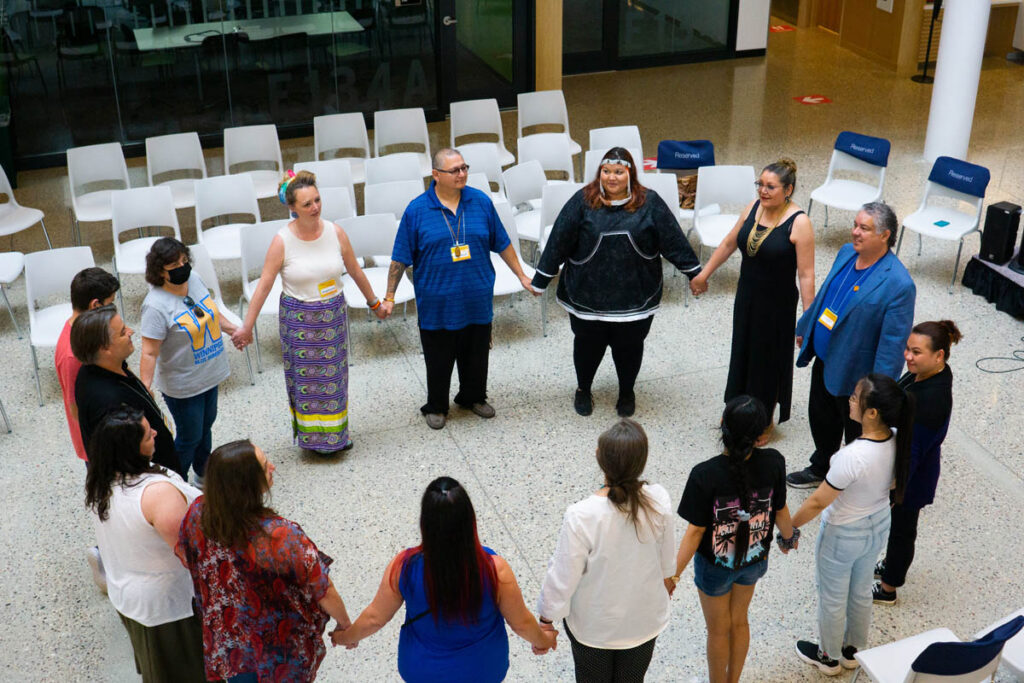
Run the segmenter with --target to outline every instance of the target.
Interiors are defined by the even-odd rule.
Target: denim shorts
[[[704,558],[700,553],[695,553],[694,558],[694,582],[698,589],[710,597],[717,597],[725,595],[731,591],[733,584],[746,586],[753,585],[766,574],[768,558],[737,570],[731,570],[718,566]]]

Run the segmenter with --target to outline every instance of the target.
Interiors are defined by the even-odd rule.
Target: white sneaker
[[[92,577],[94,582],[101,592],[107,594],[107,585],[102,560],[97,546],[93,546],[87,550],[87,561],[92,572]]]

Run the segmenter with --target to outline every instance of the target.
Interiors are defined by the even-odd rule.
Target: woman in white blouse
[[[643,681],[652,656],[656,638],[668,624],[671,580],[675,565],[675,540],[670,498],[664,487],[640,480],[647,461],[648,443],[644,430],[634,420],[622,419],[599,437],[596,457],[605,479],[604,485],[589,497],[569,507],[537,603],[542,627],[562,618],[572,646],[577,681]]]

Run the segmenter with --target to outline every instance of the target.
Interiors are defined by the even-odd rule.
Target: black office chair
[[[65,86],[64,63],[98,60],[102,62],[105,56],[105,38],[102,31],[108,25],[102,9],[94,6],[87,7],[70,7],[60,18],[57,52],[58,87],[63,90]],[[102,68],[108,81],[110,77],[109,70]]]
[[[6,70],[11,98],[14,99],[16,95],[17,76],[21,67],[28,66],[33,68],[43,88],[44,95],[48,96],[47,86],[36,57],[22,52],[22,42],[20,34],[14,30],[13,26],[16,25],[16,17],[11,17],[9,23],[3,27],[2,36],[2,51],[0,51],[0,62]],[[24,18],[25,12],[20,13]]]

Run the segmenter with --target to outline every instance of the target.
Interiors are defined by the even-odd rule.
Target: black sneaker
[[[815,488],[823,481],[823,477],[816,474],[808,467],[802,470],[788,474],[786,478],[787,483],[790,487],[797,488]]]
[[[886,591],[882,586],[880,581],[876,581],[873,586],[872,593],[873,602],[877,604],[894,605],[897,601],[897,593],[895,590],[891,591]]]
[[[581,416],[588,416],[592,414],[593,406],[593,401],[591,393],[578,389],[577,388],[574,399],[574,410]]]
[[[855,655],[858,651],[856,647],[852,646],[844,646],[841,651],[841,656],[839,662],[842,667],[849,670],[856,669],[859,665],[855,658]]]
[[[635,412],[635,395],[631,391],[627,396],[620,395],[616,404],[616,408],[618,416],[623,417],[631,417]]]
[[[882,579],[882,575],[884,574],[886,565],[885,562],[885,558],[884,558],[877,561],[874,567],[874,579],[878,580]]]
[[[832,676],[838,675],[843,670],[837,660],[828,658],[825,654],[821,652],[817,644],[809,641],[799,640],[796,645],[796,650],[799,658],[805,662],[814,666],[825,675]]]

